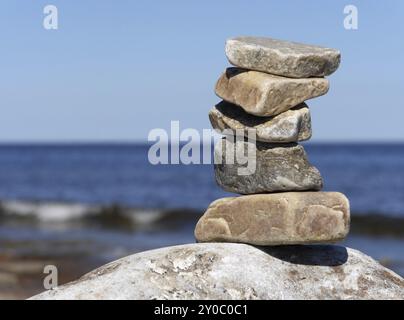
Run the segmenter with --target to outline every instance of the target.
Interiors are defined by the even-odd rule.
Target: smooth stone
[[[242,194],[250,194],[270,192],[295,191],[317,191],[322,189],[323,181],[320,172],[313,166],[309,163],[304,148],[300,145],[292,143],[288,144],[271,144],[251,141],[249,142],[224,138],[216,143],[214,155],[215,161],[214,167],[216,180],[219,185],[226,191]],[[255,149],[255,154],[251,151]]]
[[[255,71],[249,71],[233,67],[226,70],[217,82],[215,90],[216,94],[224,100],[240,106],[248,113],[258,116],[273,116],[286,111],[296,106],[309,99],[323,95],[329,91],[329,83],[327,79],[321,78],[294,79],[277,76]]]
[[[232,39],[227,40],[225,49],[227,58],[231,64],[243,68],[294,78],[322,77],[332,74],[339,66],[341,58],[340,52],[335,49],[292,42],[260,37],[237,37]]]
[[[121,299],[126,300],[149,299],[193,299],[197,300],[272,299],[293,300],[342,299],[393,299],[402,300],[404,296],[404,279],[366,255],[356,250],[339,246],[328,245],[304,246],[290,246],[259,248],[243,244],[225,243],[201,243],[170,247],[134,254],[103,266],[93,271],[74,282],[44,292],[30,299],[37,300],[60,300]]]
[[[236,242],[257,245],[281,245],[327,243],[333,243],[344,239],[349,231],[350,220],[349,201],[343,194],[336,192],[287,192],[272,194],[261,194],[219,199],[212,203],[197,224],[195,231],[195,236],[198,242]]]
[[[273,117],[259,117],[248,114],[240,107],[234,104],[224,101],[222,101],[213,108],[209,113],[210,121],[214,129],[220,132],[230,129],[235,135],[241,131],[246,138],[249,130],[254,130],[258,141],[273,143],[282,143],[302,141],[310,139],[312,134],[311,125],[311,118],[308,106],[304,103],[294,108]]]

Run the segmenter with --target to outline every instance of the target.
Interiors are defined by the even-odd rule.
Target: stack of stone
[[[245,145],[233,147],[234,151],[226,150],[230,144],[224,139],[215,146],[215,158],[224,160],[215,164],[216,181],[224,190],[241,194],[239,197],[219,199],[213,202],[199,221],[195,230],[195,236],[198,242],[239,242],[257,245],[276,245],[322,243],[332,243],[344,239],[348,233],[350,220],[349,202],[343,194],[336,192],[321,192],[323,181],[319,171],[309,163],[304,148],[296,142],[311,139],[311,119],[309,109],[304,101],[326,94],[329,88],[329,81],[323,77],[330,75],[338,68],[340,61],[340,51],[327,48],[265,38],[247,37],[239,37],[226,41],[226,54],[231,64],[235,66],[227,69],[217,82],[215,92],[222,100],[209,114],[212,125],[216,130],[222,131],[226,129],[233,133],[240,132],[247,137],[247,132],[253,130],[256,134],[256,153],[253,160],[255,168],[252,174],[240,175],[238,170],[245,164],[226,163],[226,152],[235,152],[235,158],[245,156],[246,144],[251,143],[245,138],[238,142]]]

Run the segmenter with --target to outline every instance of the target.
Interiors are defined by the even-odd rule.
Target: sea
[[[96,267],[110,261],[136,252],[185,243],[195,242],[193,231],[196,222],[210,203],[218,198],[236,195],[225,192],[216,184],[212,164],[166,164],[152,165],[148,159],[149,144],[101,144],[0,144],[0,298],[26,297],[41,290],[42,268],[45,263],[60,266],[61,283],[74,279]],[[324,179],[324,190],[343,192],[350,200],[352,219],[350,236],[341,244],[364,252],[399,274],[404,275],[404,144],[395,143],[304,143],[310,162],[319,169]]]

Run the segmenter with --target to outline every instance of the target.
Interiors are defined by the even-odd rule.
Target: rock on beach
[[[34,300],[93,299],[232,299],[280,299],[284,300],[299,299],[309,300],[328,299],[404,299],[404,279],[359,251],[339,246],[291,246],[258,248],[244,244],[222,243],[204,243],[168,247],[136,254],[114,261],[91,272],[76,281],[45,292],[33,297]]]
[[[225,49],[226,55],[230,63],[238,67],[294,78],[322,77],[327,76],[336,71],[339,66],[341,58],[340,52],[335,49],[293,42],[261,37],[238,37],[227,40]]]
[[[243,194],[250,194],[271,192],[294,191],[317,191],[322,189],[323,184],[323,180],[319,171],[308,161],[306,153],[302,146],[294,143],[284,144],[270,144],[261,142],[237,140],[232,141],[227,138],[223,138],[215,144],[214,157],[215,162],[214,167],[216,181],[225,191]]]
[[[271,194],[261,194],[219,199],[213,202],[199,221],[195,230],[195,238],[201,242],[230,242],[247,243],[255,245],[281,245],[300,244],[333,243],[343,240],[349,232],[350,216],[349,201],[343,194],[336,192],[287,192]]]
[[[311,123],[311,118],[309,109],[307,105],[303,103],[294,108],[273,117],[256,117],[245,112],[241,107],[225,101],[222,101],[213,108],[209,113],[209,118],[213,128],[220,132],[227,130],[231,130],[234,135],[240,132],[246,137],[248,137],[248,132],[253,130],[257,140],[270,143],[283,143],[303,141],[310,139],[312,134]]]
[[[255,71],[250,71],[238,68],[228,68],[222,75],[217,82],[215,89],[216,94],[222,99],[242,107],[248,113],[257,116],[274,116],[286,111],[296,106],[309,99],[317,97],[326,94],[329,89],[329,83],[327,79],[321,78],[293,79],[264,73]]]

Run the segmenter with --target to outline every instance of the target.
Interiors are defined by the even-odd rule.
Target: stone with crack
[[[249,130],[253,130],[258,141],[273,143],[284,143],[302,141],[310,139],[312,134],[310,112],[308,106],[304,103],[294,108],[273,117],[256,117],[245,112],[241,107],[225,101],[222,101],[209,112],[209,118],[213,128],[220,132],[227,130],[231,130],[233,135],[241,131],[246,138]]]
[[[222,75],[216,83],[215,92],[218,96],[224,100],[235,104],[241,107],[248,113],[258,116],[272,116],[277,115],[290,109],[309,99],[317,97],[326,94],[329,89],[329,83],[327,79],[321,78],[293,79],[264,73],[255,71],[250,71],[238,68],[228,68]]]
[[[229,136],[223,138],[215,144],[214,161],[215,178],[218,184],[226,191],[242,194],[250,194],[270,192],[295,191],[314,191],[321,190],[323,182],[320,172],[313,166],[309,162],[303,147],[295,143],[283,144],[272,144],[260,142],[239,140]]]
[[[208,208],[197,224],[195,231],[195,236],[198,242],[236,242],[257,245],[281,245],[327,243],[333,243],[344,239],[349,231],[350,220],[349,201],[343,194],[336,192],[288,192],[286,193],[251,195],[232,198],[224,198],[214,201]]]

